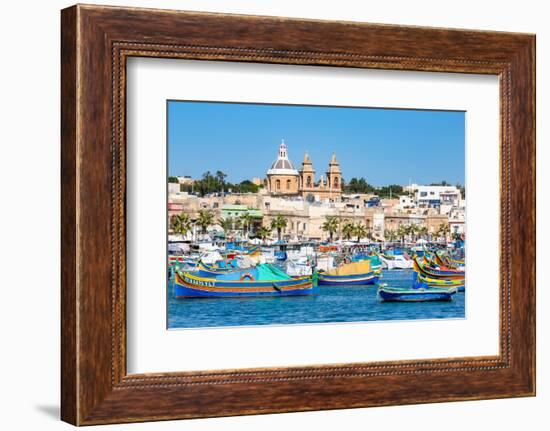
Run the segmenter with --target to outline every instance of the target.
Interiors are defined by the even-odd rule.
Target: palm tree
[[[221,187],[222,196],[224,193],[224,183],[225,179],[227,176],[228,175],[223,172],[218,170],[216,173],[216,178],[219,183]]]
[[[248,235],[253,218],[248,212],[244,212],[239,218],[243,228],[243,233],[246,239]]]
[[[427,226],[420,226],[418,230],[418,234],[420,238],[425,238],[428,234],[428,230]]]
[[[419,228],[420,227],[415,224],[409,224],[407,227],[408,234],[410,235],[411,242],[415,242],[416,240],[416,235],[418,231]]]
[[[228,232],[232,229],[233,223],[232,218],[228,217],[227,218],[218,220],[218,224],[221,226],[224,231],[224,232],[227,237]]]
[[[261,227],[257,229],[256,234],[259,238],[260,237],[264,242],[269,235],[270,235],[271,231],[270,229],[264,226],[261,226]]]
[[[344,224],[344,225],[342,228],[342,235],[343,235],[345,239],[349,240],[354,234],[354,231],[355,227],[353,223],[348,222]]]
[[[391,242],[397,239],[397,234],[395,230],[387,229],[384,232],[384,239]]]
[[[361,239],[362,238],[366,236],[368,232],[366,227],[360,223],[357,223],[354,227],[354,233],[356,237],[357,235],[357,242],[359,243]]]
[[[172,216],[171,221],[171,228],[174,233],[182,235],[182,237],[185,237],[187,233],[191,230],[192,226],[192,222],[188,214],[183,213],[181,214]]]
[[[449,233],[450,229],[448,224],[441,223],[443,224],[440,224],[437,232],[438,238],[443,237],[444,242],[445,241],[448,233]]]
[[[271,225],[271,229],[277,230],[278,240],[281,241],[281,236],[282,230],[286,228],[288,221],[285,217],[281,215],[278,215],[272,220]]]
[[[326,216],[326,220],[323,224],[321,229],[329,233],[330,242],[332,242],[334,233],[338,231],[339,223],[339,219],[338,221],[337,217],[331,216]]]
[[[397,236],[400,240],[402,244],[403,244],[405,236],[408,234],[407,227],[404,225],[400,225],[397,230]]]
[[[199,216],[196,223],[200,226],[204,234],[205,232],[206,234],[208,226],[212,225],[214,216],[212,212],[209,210],[200,210],[199,212]]]

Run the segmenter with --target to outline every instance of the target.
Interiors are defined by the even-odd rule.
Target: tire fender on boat
[[[250,281],[254,281],[254,277],[249,273],[248,272],[241,275],[243,276],[240,277],[240,281],[245,281],[243,280],[248,279]]]

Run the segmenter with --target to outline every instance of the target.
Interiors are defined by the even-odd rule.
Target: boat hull
[[[310,277],[305,277],[276,282],[270,281],[222,281],[214,279],[204,279],[186,274],[176,274],[174,279],[173,288],[173,293],[176,298],[198,298],[221,297],[265,297],[294,296],[311,295],[317,293],[312,281]]]
[[[378,293],[381,300],[387,302],[416,302],[439,301],[448,301],[452,300],[452,297],[456,290],[450,289],[446,291],[430,291],[430,289],[418,289],[417,293],[412,290],[406,290],[400,291],[397,289],[389,289],[379,288]]]
[[[464,279],[465,275],[464,271],[446,271],[429,268],[423,265],[415,260],[414,263],[414,270],[419,273],[426,277],[433,278],[458,279]]]
[[[318,284],[321,285],[368,285],[375,284],[379,279],[379,275],[371,272],[365,274],[343,275],[330,275],[319,273]]]
[[[458,292],[465,292],[465,283],[464,279],[449,279],[439,278],[441,279],[427,277],[421,274],[418,275],[418,280],[426,284],[430,287],[445,288],[456,288]]]

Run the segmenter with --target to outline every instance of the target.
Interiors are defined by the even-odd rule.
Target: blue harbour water
[[[377,284],[366,286],[320,286],[318,295],[285,297],[241,298],[217,298],[175,299],[169,285],[168,298],[168,329],[269,325],[356,322],[423,319],[465,318],[465,292],[460,292],[454,295],[452,300],[447,302],[381,302],[377,295]],[[381,281],[391,286],[410,287],[413,271],[409,270],[383,270]]]

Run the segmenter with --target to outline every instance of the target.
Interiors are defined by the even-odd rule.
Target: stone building
[[[305,154],[300,171],[296,170],[288,155],[287,148],[283,141],[280,145],[278,157],[273,163],[267,173],[267,178],[266,183],[268,192],[272,195],[277,196],[299,197],[311,201],[322,201],[337,202],[341,200],[342,192],[342,174],[341,169],[334,153],[330,159],[328,168],[326,172],[326,176],[321,175],[320,179],[316,183],[315,170],[309,154]]]
[[[299,190],[299,174],[290,160],[289,160],[286,146],[283,141],[280,145],[279,149],[278,158],[273,163],[267,173],[267,187],[270,193],[274,195],[297,195]]]

